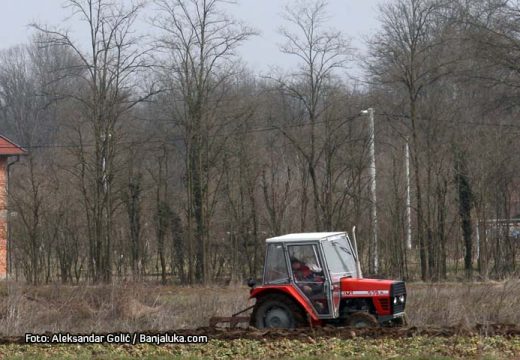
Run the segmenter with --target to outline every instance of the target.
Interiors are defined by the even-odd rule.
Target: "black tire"
[[[250,325],[259,329],[270,328],[287,328],[291,329],[306,326],[305,314],[301,307],[288,297],[281,294],[268,294],[258,299],[253,310],[251,317]]]
[[[367,312],[355,312],[348,315],[346,319],[345,325],[348,327],[363,328],[371,328],[380,327],[379,323],[375,317]]]

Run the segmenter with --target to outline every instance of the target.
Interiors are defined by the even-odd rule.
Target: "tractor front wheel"
[[[372,315],[366,312],[355,312],[348,315],[345,325],[349,327],[362,328],[369,328],[380,327],[379,323],[376,318]]]
[[[305,318],[303,312],[297,304],[286,296],[277,294],[268,295],[258,299],[253,311],[251,318],[251,325],[259,329],[268,328],[285,328],[290,329],[304,326],[305,322]]]

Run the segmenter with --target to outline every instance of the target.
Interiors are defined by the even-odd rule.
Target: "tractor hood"
[[[392,285],[397,282],[393,280],[369,279],[349,278],[341,278],[340,283],[341,293],[342,297],[366,297],[383,296],[387,297],[390,296]]]
[[[341,299],[370,298],[373,305],[379,316],[390,316],[396,314],[400,314],[404,312],[406,300],[406,289],[404,281],[372,279],[346,278],[340,278]]]

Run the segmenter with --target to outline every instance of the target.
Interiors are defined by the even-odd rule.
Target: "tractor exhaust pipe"
[[[353,226],[352,230],[352,234],[354,243],[354,250],[356,254],[356,267],[357,277],[359,278],[363,278],[360,262],[357,244],[356,233],[356,226]]]

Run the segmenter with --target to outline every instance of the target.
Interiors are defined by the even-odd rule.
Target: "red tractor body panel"
[[[392,286],[396,282],[392,280],[349,278],[340,278],[341,300],[350,299],[369,299],[373,305],[378,317],[392,316]],[[307,299],[291,284],[285,285],[264,285],[255,287],[251,291],[250,298],[258,298],[273,292],[284,293],[297,302],[305,311],[309,315],[313,325],[320,325],[322,322],[315,310],[309,303]]]
[[[308,302],[294,286],[288,284],[286,285],[274,285],[258,286],[252,289],[250,293],[250,298],[258,298],[271,293],[275,292],[287,294],[290,298],[294,299],[305,311],[309,315],[313,325],[317,325],[321,324],[321,320],[318,318],[316,313],[312,307]]]
[[[379,316],[387,315],[391,315],[391,300],[390,295],[391,291],[391,287],[394,281],[390,280],[347,278],[343,278],[340,280],[341,294],[341,299],[358,298],[369,298],[373,299],[373,303],[376,311]]]

